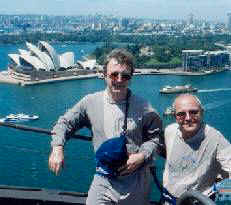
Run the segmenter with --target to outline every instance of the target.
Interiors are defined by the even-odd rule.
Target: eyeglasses
[[[187,113],[188,113],[190,117],[196,117],[199,113],[201,111],[197,110],[190,110],[187,112],[178,112],[175,114],[177,118],[184,119],[186,117]]]
[[[121,80],[123,81],[127,81],[131,79],[131,74],[124,73],[115,72],[111,73],[110,75],[108,75],[111,80],[116,81],[119,79],[119,74],[121,76]]]

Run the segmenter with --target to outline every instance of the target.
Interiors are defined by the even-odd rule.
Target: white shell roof
[[[44,41],[40,41],[38,45],[38,47],[28,42],[26,42],[26,47],[27,45],[28,50],[20,49],[18,49],[20,54],[11,54],[7,55],[18,65],[21,65],[22,62],[21,59],[25,60],[27,63],[33,67],[38,70],[43,69],[47,71],[53,70],[57,70],[61,67],[59,66],[66,68],[74,65],[75,64],[74,53],[72,52],[68,52],[64,53],[61,55],[57,55],[57,54],[54,48],[46,42]]]
[[[29,51],[22,49],[18,49],[20,54],[23,54],[30,55],[30,51]]]
[[[90,70],[94,69],[97,64],[95,59],[89,59],[91,60],[79,61],[78,61],[83,67],[84,68],[89,68]]]
[[[27,63],[32,65],[32,68],[33,66],[36,70],[43,69],[45,68],[45,64],[36,57],[34,56],[27,55],[23,54],[25,55],[20,55],[20,57],[24,59]]]
[[[60,65],[61,67],[65,67],[66,68],[74,65],[74,53],[72,52],[67,52],[59,56],[60,58]]]
[[[51,58],[44,52],[40,51],[36,46],[30,43],[26,42],[26,44],[29,50],[43,62],[45,66],[43,69],[48,70],[54,69],[52,70],[56,69],[55,68]]]
[[[9,57],[18,65],[20,65],[20,61],[19,58],[20,58],[18,54],[8,54]]]
[[[57,70],[60,66],[60,61],[59,57],[56,52],[54,48],[51,45],[44,41],[39,41],[38,46],[40,49],[41,47],[45,48],[47,53],[51,58],[56,69]]]

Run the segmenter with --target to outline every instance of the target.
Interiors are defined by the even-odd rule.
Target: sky
[[[231,0],[0,0],[0,14],[37,14],[60,15],[77,15],[100,14],[113,15],[127,17],[141,17],[159,19],[188,19],[189,14],[193,14],[196,19],[204,19],[218,21],[227,21],[227,13],[231,12]]]

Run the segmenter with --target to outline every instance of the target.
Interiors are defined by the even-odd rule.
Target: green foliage
[[[150,58],[145,64],[150,66],[151,65],[160,64],[160,63],[157,59],[153,58]]]
[[[182,62],[182,60],[178,57],[173,57],[169,63],[172,64],[181,64]]]
[[[215,35],[181,36],[153,35],[122,35],[110,32],[111,31],[85,31],[69,33],[53,33],[49,34],[45,33],[26,33],[19,35],[0,35],[0,43],[3,44],[13,43],[14,44],[21,43],[25,43],[25,41],[36,43],[40,40],[42,40],[54,43],[61,42],[104,42],[104,46],[101,48],[96,48],[96,50],[91,54],[96,57],[98,63],[102,64],[105,57],[113,48],[120,47],[125,47],[129,51],[135,56],[135,62],[137,67],[144,65],[150,66],[155,65],[173,64],[173,65],[181,63],[181,58],[182,50],[191,49],[212,50],[216,50],[221,49],[216,46],[215,43],[220,42],[224,44],[229,44],[231,41],[231,35]],[[154,55],[148,56],[140,56],[140,48],[148,46],[152,49]]]

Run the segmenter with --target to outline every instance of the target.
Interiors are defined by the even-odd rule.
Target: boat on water
[[[6,118],[2,118],[1,117],[0,122],[9,122],[22,121],[35,120],[39,118],[40,117],[36,115],[32,115],[21,113],[17,114],[10,114],[5,117]]]
[[[97,75],[99,79],[104,79],[104,74],[102,73],[98,73],[98,75]]]
[[[163,94],[179,93],[197,92],[198,90],[198,89],[193,87],[190,85],[184,85],[182,86],[173,86],[175,87],[170,86],[166,86],[161,89],[160,90],[159,92]]]

